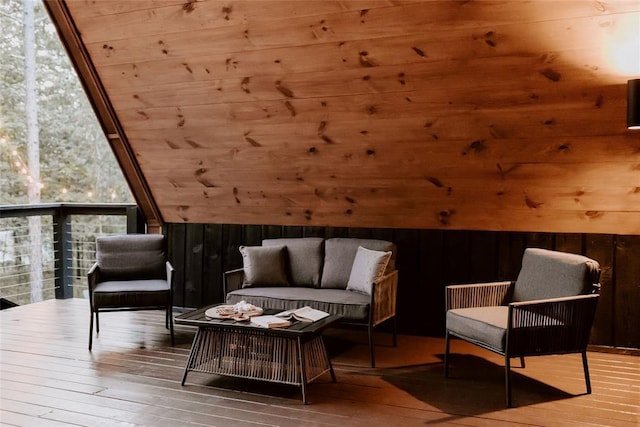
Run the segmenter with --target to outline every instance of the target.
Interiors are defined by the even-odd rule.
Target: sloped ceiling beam
[[[89,55],[82,43],[79,32],[64,1],[58,0],[45,0],[44,4],[53,22],[57,29],[62,41],[106,136],[147,224],[149,233],[160,232],[163,222],[161,214],[151,192],[116,114],[109,100]]]

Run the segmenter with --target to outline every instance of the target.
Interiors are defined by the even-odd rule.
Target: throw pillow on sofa
[[[359,246],[355,258],[347,285],[347,290],[359,292],[371,295],[372,291],[372,284],[383,276],[392,253],[391,251],[378,251],[372,250]]]
[[[260,286],[289,286],[285,268],[285,262],[286,246],[240,246],[239,250],[242,255],[245,280],[243,287]]]
[[[286,246],[286,257],[287,261],[285,264],[290,286],[315,287],[320,287],[320,281],[323,263],[324,247],[324,239],[315,237],[303,237],[299,238],[286,238],[264,239],[261,246]]]

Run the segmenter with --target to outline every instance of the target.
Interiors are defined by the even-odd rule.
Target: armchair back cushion
[[[142,234],[138,235],[110,236],[96,238],[96,259],[99,269],[99,282],[109,281],[166,279],[166,271],[164,247],[164,236],[156,234]]]
[[[598,262],[581,255],[559,252],[536,248],[527,248],[524,253],[522,267],[514,287],[513,301],[525,301],[572,296],[591,293],[593,289],[593,285],[598,283],[600,271]]]
[[[289,281],[292,286],[310,287],[319,287],[323,264],[323,255],[324,239],[312,237],[310,238],[290,238],[264,239],[261,244],[268,247],[275,246],[285,246],[287,259],[286,266],[286,273]]]
[[[325,253],[321,284],[321,288],[331,288],[346,289],[349,280],[356,255],[360,246],[367,249],[385,252],[389,251],[392,253],[386,267],[385,274],[392,272],[395,268],[396,247],[394,243],[382,240],[349,238],[332,238],[325,241]]]

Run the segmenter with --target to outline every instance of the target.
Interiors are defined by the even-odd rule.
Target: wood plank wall
[[[80,0],[64,2],[125,134],[111,137],[126,139],[165,222],[271,224],[299,226],[328,226],[640,234],[640,137],[626,128],[626,81],[640,70],[621,68],[614,56],[627,57],[632,64],[640,14],[639,1],[463,1],[193,0],[104,1]],[[617,52],[631,42],[631,51]]]
[[[398,327],[403,334],[438,336],[444,334],[444,287],[448,284],[500,280],[514,280],[520,268],[522,253],[526,247],[540,247],[584,254],[597,260],[602,266],[602,291],[595,324],[591,337],[594,344],[609,346],[640,348],[640,262],[640,236],[600,234],[540,233],[362,228],[311,227],[256,225],[204,224],[166,224],[165,229],[169,244],[169,257],[177,271],[175,306],[198,307],[222,301],[222,276],[224,271],[243,266],[238,249],[239,245],[260,245],[263,238],[290,237],[352,237],[385,239],[395,242],[398,247],[397,265],[399,272],[398,311]],[[420,309],[415,308],[420,300]]]

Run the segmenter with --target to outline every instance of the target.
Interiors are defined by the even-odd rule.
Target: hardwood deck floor
[[[328,373],[309,385],[309,405],[302,405],[299,388],[190,372],[184,388],[180,383],[195,329],[176,325],[176,346],[172,348],[162,312],[101,313],[101,331],[92,353],[87,350],[89,310],[87,300],[72,299],[48,301],[0,311],[0,425],[49,426],[72,425],[99,426],[132,425],[167,426],[199,425],[214,426],[404,426],[447,425],[487,426],[516,425],[572,426],[583,425],[640,426],[640,360],[639,356],[589,352],[593,394],[586,396],[580,356],[575,355],[528,358],[526,369],[514,368],[513,385],[514,408],[504,409],[503,367],[500,357],[459,341],[452,342],[452,378],[444,379],[442,359],[443,339],[400,335],[397,348],[389,346],[390,336],[378,334],[377,360],[380,367],[369,369],[365,332],[335,329],[326,332],[326,342],[337,374],[337,383],[332,383]]]

